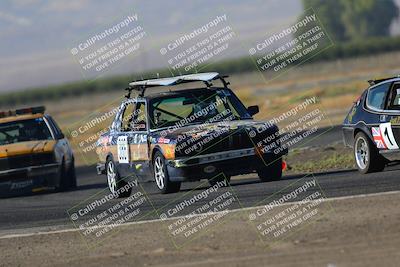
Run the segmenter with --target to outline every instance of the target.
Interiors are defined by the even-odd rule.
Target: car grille
[[[185,146],[181,151],[177,152],[177,157],[184,156],[191,156],[202,155],[221,152],[225,151],[242,149],[249,148],[253,148],[254,145],[248,135],[245,131],[239,131],[227,133],[217,137],[212,138],[207,141],[202,142],[202,140],[206,140],[207,138],[197,140],[195,143],[202,144],[201,149],[194,150],[192,145]]]
[[[24,155],[13,156],[1,159],[0,160],[0,170],[7,170],[11,169],[22,168],[31,166],[35,166],[53,163],[54,162],[54,158],[53,153],[40,153],[36,154],[32,154]]]
[[[231,150],[250,148],[254,147],[254,146],[249,137],[246,133],[235,133],[228,136],[223,136],[205,145],[203,151],[202,150],[200,154],[207,154],[221,152]]]

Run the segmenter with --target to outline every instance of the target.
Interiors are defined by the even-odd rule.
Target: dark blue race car
[[[366,173],[382,171],[388,163],[395,161],[400,160],[400,151],[399,147],[400,141],[400,77],[394,77],[378,80],[369,80],[370,88],[366,89],[352,107],[345,119],[343,125],[343,132],[345,145],[353,148],[355,160],[358,170],[362,173]]]

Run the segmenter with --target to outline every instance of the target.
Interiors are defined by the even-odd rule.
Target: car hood
[[[240,120],[236,121],[231,121],[212,123],[208,124],[190,125],[178,128],[172,128],[157,132],[156,135],[157,143],[176,143],[176,156],[188,156],[201,153],[202,154],[214,153],[229,150],[253,148],[255,143],[265,136],[270,135],[278,131],[277,126],[271,123],[263,122],[258,122],[251,120]]]
[[[178,137],[179,135],[194,134],[194,135],[204,133],[204,134],[222,130],[223,129],[228,129],[232,131],[235,131],[239,129],[244,129],[249,131],[255,128],[262,127],[268,125],[272,125],[270,126],[276,127],[275,125],[270,123],[264,122],[259,122],[251,120],[238,120],[234,121],[231,121],[202,124],[190,125],[182,127],[171,127],[167,129],[163,130],[157,132],[158,134],[167,138],[171,138],[173,139]]]
[[[48,152],[52,152],[57,141],[53,140],[43,140],[41,141],[29,141],[10,144],[5,145],[1,146],[0,153],[0,158],[2,158],[27,154],[39,153]]]

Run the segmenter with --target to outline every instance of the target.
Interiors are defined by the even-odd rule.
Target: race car
[[[0,112],[0,196],[9,196],[40,191],[48,189],[54,189],[61,191],[76,187],[76,178],[73,152],[68,141],[56,123],[50,115],[44,114],[46,108],[42,106],[8,111]]]
[[[400,138],[400,77],[389,78],[369,81],[370,85],[355,102],[345,119],[343,123],[343,133],[345,145],[353,148],[356,166],[361,173],[366,173],[383,171],[386,165],[391,162],[400,160],[400,152],[399,148]]]
[[[162,194],[180,191],[181,182],[207,179],[212,185],[224,181],[229,182],[231,176],[256,172],[262,181],[279,180],[282,175],[282,156],[287,153],[287,149],[280,147],[278,127],[270,122],[255,122],[252,116],[259,112],[258,106],[245,107],[239,99],[228,86],[229,84],[222,75],[213,72],[137,81],[129,84],[127,97],[120,106],[115,118],[108,132],[104,133],[97,142],[97,152],[99,159],[97,170],[99,174],[106,174],[110,191],[119,198],[129,196],[130,190],[118,191],[133,179],[141,181],[155,181],[158,189]],[[145,95],[146,89],[161,86],[171,86],[201,81],[205,86],[198,88],[176,90]],[[212,82],[216,80],[221,81],[224,87],[213,87]],[[137,96],[132,98],[130,93],[134,90],[138,92]],[[271,149],[265,149],[267,145]]]

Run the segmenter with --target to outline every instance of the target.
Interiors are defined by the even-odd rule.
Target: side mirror
[[[258,113],[259,113],[259,106],[255,105],[256,106],[249,106],[247,109],[248,113],[252,116]]]

